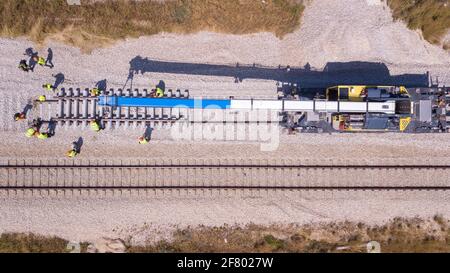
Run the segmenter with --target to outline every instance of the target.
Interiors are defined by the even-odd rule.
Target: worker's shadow
[[[83,145],[83,138],[81,137],[79,137],[77,141],[73,142],[73,143],[75,146],[76,152],[79,153],[81,152],[81,149]]]
[[[165,92],[165,82],[162,80],[160,80],[158,84],[157,83],[156,87],[159,88]]]
[[[47,57],[45,62],[45,66],[49,66],[48,67],[52,68],[54,67],[53,60],[53,52],[51,48],[48,48],[48,52]]]
[[[25,54],[23,55],[26,55],[30,57],[35,56],[33,55],[37,55],[37,52],[34,52],[34,49],[31,47],[30,47],[25,50]]]
[[[65,77],[63,73],[59,73],[55,75],[52,76],[55,77],[55,82],[53,86],[55,87],[53,88],[57,88],[60,85],[64,83],[65,79]]]
[[[50,118],[48,125],[48,132],[49,136],[54,136],[56,132],[56,126],[57,124],[55,120],[51,119]]]
[[[23,113],[27,116],[29,111],[33,108],[33,105],[31,103],[27,103],[23,109],[22,113]]]
[[[152,136],[153,129],[152,126],[151,128],[149,124],[148,126],[147,124],[146,129],[144,133],[144,137],[149,140],[150,140]]]
[[[107,88],[107,80],[105,79],[98,81],[95,86],[97,88],[100,90],[105,91]]]

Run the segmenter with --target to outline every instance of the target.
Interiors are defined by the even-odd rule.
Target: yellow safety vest
[[[39,57],[38,60],[38,64],[41,65],[45,65],[45,59],[43,57]]]
[[[66,153],[67,156],[72,158],[76,156],[77,154],[78,153],[74,150],[71,150]]]
[[[90,92],[92,96],[98,96],[99,94],[99,89],[97,88],[93,88]]]
[[[45,102],[46,100],[46,99],[45,95],[40,95],[42,96],[39,96],[38,100],[41,102]]]
[[[89,124],[91,125],[91,129],[94,131],[99,131],[100,129],[99,124],[97,122],[93,121]]]
[[[139,138],[139,144],[146,144],[149,142],[144,138]]]
[[[30,138],[34,135],[36,131],[35,130],[34,128],[31,128],[27,129],[27,130],[25,135]]]
[[[45,86],[44,84],[45,88],[51,91],[53,91],[54,88],[53,87],[51,84],[45,84]]]
[[[156,88],[156,97],[163,97],[164,95],[164,91],[160,88]]]
[[[39,133],[37,137],[39,139],[47,139],[48,138],[48,134],[46,133]]]

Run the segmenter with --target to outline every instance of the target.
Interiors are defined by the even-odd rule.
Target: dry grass
[[[382,252],[450,252],[450,242],[449,221],[441,216],[437,216],[430,220],[397,218],[384,225],[378,226],[368,226],[362,223],[331,223],[324,225],[286,226],[266,226],[250,225],[244,228],[227,226],[221,227],[206,227],[190,228],[177,231],[174,235],[172,241],[162,241],[142,247],[136,246],[129,247],[128,251],[133,252],[365,252],[367,242],[374,240],[380,243]],[[339,250],[338,247],[346,247]]]
[[[12,233],[7,233],[5,234],[1,234],[0,239],[0,253],[7,253],[11,252],[18,253],[57,253],[66,252],[66,246],[69,241],[56,237],[46,237],[32,234]]]
[[[450,2],[447,0],[386,0],[393,12],[394,19],[398,20],[399,19],[405,21],[408,27],[415,30],[417,29],[421,30],[425,39],[431,43],[436,44],[440,44],[444,35],[447,33],[450,28]]]
[[[301,17],[304,7],[298,0],[226,0],[177,0],[164,2],[113,0],[94,2],[83,0],[81,6],[68,5],[66,0],[1,0],[0,5],[0,34],[7,37],[28,36],[34,41],[40,43],[44,42],[46,38],[53,38],[82,48],[87,49],[107,44],[115,40],[130,37],[136,37],[164,32],[190,33],[205,30],[237,34],[244,34],[264,31],[271,32],[280,37],[292,31],[299,26]]]
[[[127,252],[189,252],[193,253],[202,252],[318,252],[365,252],[367,242],[376,241],[380,243],[382,252],[450,252],[450,221],[437,214],[433,219],[424,220],[417,218],[408,219],[402,218],[396,218],[386,224],[378,226],[369,226],[365,224],[348,222],[298,226],[271,226],[249,225],[245,227],[234,226],[208,227],[203,226],[176,230],[171,241],[162,240],[155,243],[150,243],[145,246],[127,246]],[[30,234],[9,233],[0,235],[0,252],[67,252],[66,245],[68,241],[55,237],[46,237]],[[84,242],[81,246],[82,252],[86,252],[88,243]]]

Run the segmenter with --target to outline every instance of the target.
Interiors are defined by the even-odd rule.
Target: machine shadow
[[[302,88],[325,88],[336,85],[402,85],[406,87],[429,87],[429,77],[428,72],[423,74],[411,74],[391,75],[389,69],[384,63],[368,62],[328,62],[322,71],[313,69],[308,63],[305,67],[267,67],[255,64],[251,65],[247,65],[237,64],[233,65],[203,64],[159,61],[137,56],[130,61],[130,67],[128,79],[132,79],[134,74],[144,74],[149,72],[181,74],[230,77],[234,78],[236,82],[240,82],[246,79],[256,79],[273,80],[285,83],[296,83]]]

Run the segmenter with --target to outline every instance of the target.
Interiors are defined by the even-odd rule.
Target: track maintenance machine
[[[340,85],[327,88],[325,99],[312,99],[313,106],[311,110],[301,111],[283,111],[283,124],[287,127],[304,132],[330,132],[334,131],[341,132],[442,132],[450,130],[450,88],[415,88],[408,90],[403,86],[380,86],[358,85]],[[326,104],[326,109],[316,107]],[[297,88],[297,91],[300,95],[302,91]],[[281,99],[286,99],[285,94]],[[307,99],[304,103],[309,103]],[[300,98],[299,103],[303,102]]]

